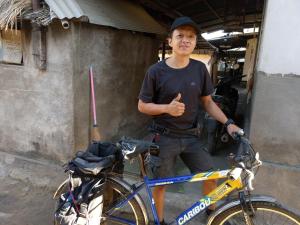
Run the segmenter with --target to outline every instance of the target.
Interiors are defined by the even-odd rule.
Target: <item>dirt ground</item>
[[[48,189],[44,188],[38,188],[31,185],[27,183],[17,180],[9,178],[5,178],[0,180],[0,203],[1,207],[0,212],[0,225],[32,225],[53,224],[51,223],[53,216],[53,214],[51,210],[52,206],[54,209],[54,202],[51,198],[51,194]]]

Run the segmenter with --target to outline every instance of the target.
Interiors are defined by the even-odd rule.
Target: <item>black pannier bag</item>
[[[68,186],[66,191],[60,197],[57,204],[54,217],[56,225],[100,225],[103,206],[103,194],[106,176],[106,171],[111,171],[116,166],[122,169],[122,163],[115,163],[117,162],[121,162],[121,153],[117,147],[113,144],[108,142],[95,142],[90,145],[87,150],[83,152],[81,151],[77,153],[75,158],[66,165],[66,170],[69,174]]]

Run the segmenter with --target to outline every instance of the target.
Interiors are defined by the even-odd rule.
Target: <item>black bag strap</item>
[[[80,213],[77,202],[76,201],[75,197],[73,193],[74,193],[74,188],[72,175],[73,174],[69,173],[69,186],[68,184],[69,190],[68,189],[69,193],[69,194],[72,200],[72,202],[74,206],[75,210],[78,216],[79,212]]]

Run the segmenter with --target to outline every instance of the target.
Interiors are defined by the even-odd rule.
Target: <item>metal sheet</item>
[[[127,0],[58,0],[44,0],[49,6],[51,11],[56,15],[53,16],[62,19],[66,19],[78,18],[89,21],[90,23],[107,26],[114,27],[119,29],[123,29],[142,32],[151,33],[162,34],[166,33],[166,29],[163,27],[156,21],[139,5],[134,3]]]

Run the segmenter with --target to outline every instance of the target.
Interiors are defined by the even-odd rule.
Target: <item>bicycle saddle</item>
[[[147,152],[145,151],[150,151],[150,154],[157,155],[158,155],[159,151],[159,146],[152,142],[141,140],[133,139],[125,137],[119,141],[117,145],[121,148],[123,154],[126,159],[131,159],[137,156],[142,153]]]

